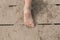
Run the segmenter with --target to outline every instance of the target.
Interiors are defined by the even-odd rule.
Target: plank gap
[[[55,4],[56,6],[60,6],[60,4]]]
[[[60,23],[39,23],[41,24],[37,24],[40,25],[60,25]]]
[[[9,7],[16,7],[18,5],[9,5]]]
[[[0,26],[14,26],[14,24],[0,24]]]

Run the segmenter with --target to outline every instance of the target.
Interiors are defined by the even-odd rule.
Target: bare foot
[[[29,9],[24,9],[24,24],[29,27],[34,27],[34,24],[33,19],[31,14],[31,10]]]

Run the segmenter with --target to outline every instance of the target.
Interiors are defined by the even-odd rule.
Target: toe
[[[29,25],[29,27],[34,27],[34,23],[32,21]]]
[[[31,27],[34,27],[34,23],[33,24],[32,22]]]

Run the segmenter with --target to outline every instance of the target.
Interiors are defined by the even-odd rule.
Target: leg
[[[34,24],[33,19],[31,13],[31,4],[32,0],[25,0],[24,11],[24,24],[30,27],[34,27]]]

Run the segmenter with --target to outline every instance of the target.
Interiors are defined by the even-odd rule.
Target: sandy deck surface
[[[34,18],[36,24],[35,28],[27,28],[27,27],[23,25],[23,14],[24,0],[0,0],[0,40],[60,40],[60,0],[56,1],[58,0],[33,0],[32,7],[33,18]],[[44,24],[46,25],[43,25]]]

